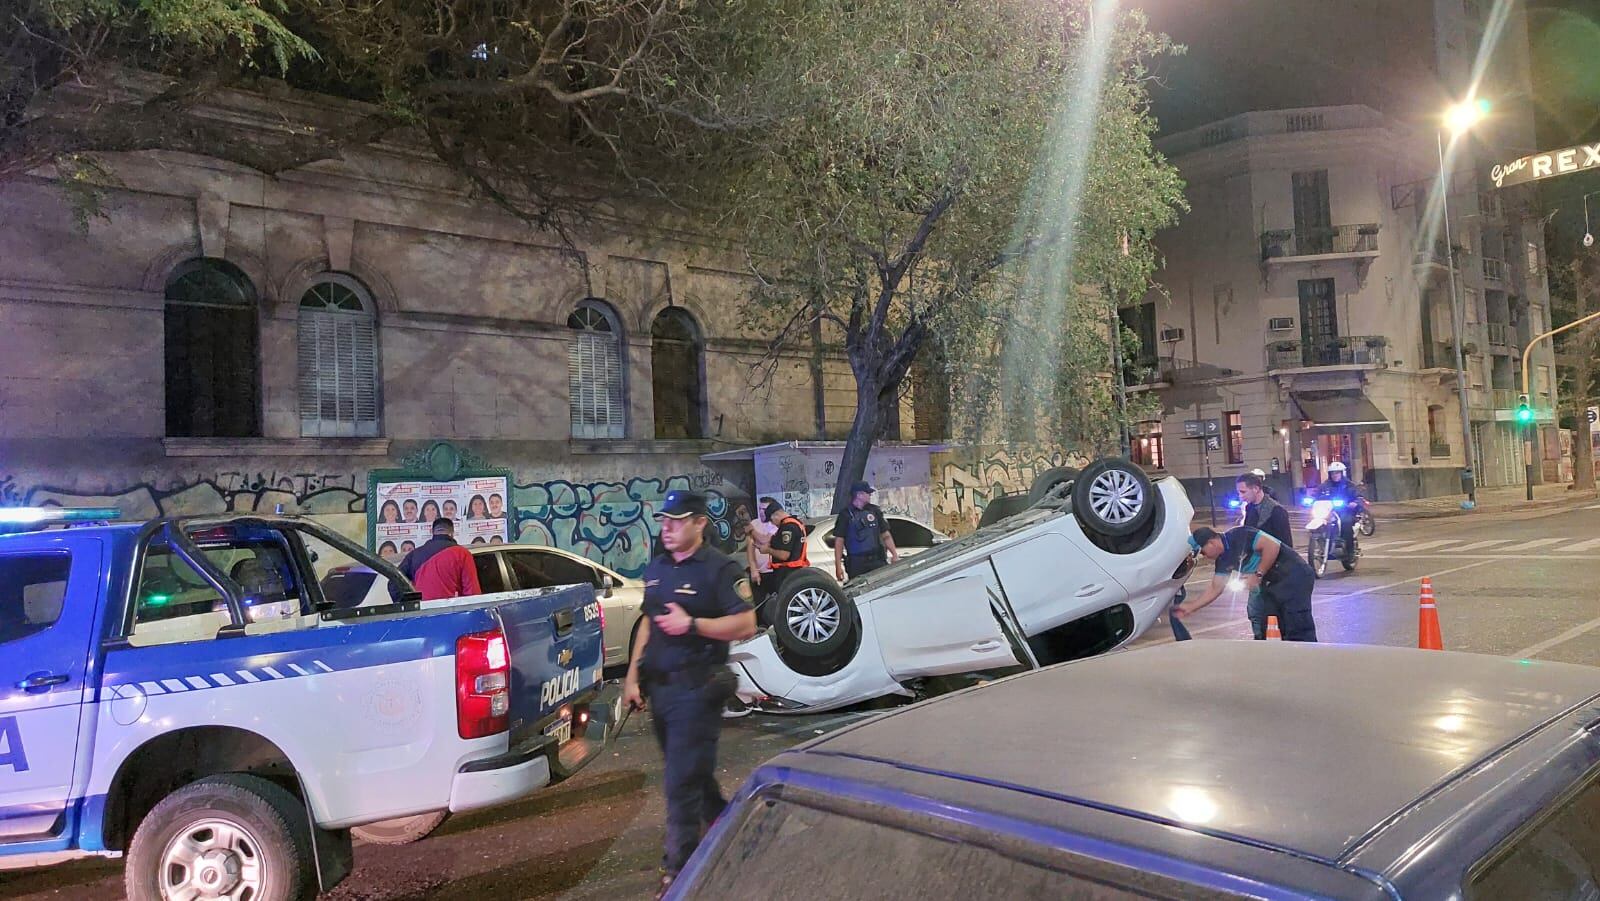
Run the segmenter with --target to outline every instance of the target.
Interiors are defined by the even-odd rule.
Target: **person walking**
[[[631,709],[651,708],[654,735],[665,759],[664,791],[667,803],[666,840],[658,898],[664,896],[710,826],[727,806],[714,774],[723,706],[732,695],[733,675],[726,665],[730,643],[751,637],[757,632],[751,585],[739,563],[706,544],[705,531],[710,519],[706,498],[695,491],[670,491],[658,514],[665,551],[645,567],[642,611],[648,626],[641,631],[624,681],[623,700]]]
[[[834,528],[835,574],[837,581],[844,582],[847,574],[851,578],[866,574],[898,560],[898,552],[881,509],[870,502],[874,490],[867,481],[858,481],[851,486],[851,504],[837,517]]]
[[[1204,595],[1193,601],[1185,601],[1171,612],[1175,618],[1182,619],[1212,603],[1225,591],[1234,572],[1242,577],[1245,588],[1251,592],[1247,607],[1247,614],[1256,640],[1265,640],[1268,616],[1277,617],[1284,641],[1317,641],[1311,603],[1316,577],[1311,568],[1292,547],[1261,531],[1243,527],[1233,528],[1223,535],[1205,526],[1193,531],[1190,540],[1191,551],[1215,562],[1215,573]]]
[[[453,520],[440,517],[432,522],[432,539],[406,554],[399,566],[400,571],[410,579],[426,602],[482,594],[472,553],[455,542]],[[399,587],[391,584],[391,595],[398,601]]]

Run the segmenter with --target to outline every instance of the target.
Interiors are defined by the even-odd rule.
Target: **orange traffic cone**
[[[1267,640],[1277,639],[1281,640],[1282,638],[1276,615],[1267,617],[1266,636]]]
[[[1433,587],[1430,578],[1424,577],[1421,582],[1419,598],[1419,649],[1443,650],[1441,631]]]

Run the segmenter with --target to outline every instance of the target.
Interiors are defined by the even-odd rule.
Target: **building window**
[[[1240,411],[1230,411],[1225,414],[1227,430],[1227,462],[1231,464],[1242,464],[1244,460],[1244,438],[1242,424],[1242,417]]]
[[[691,315],[680,307],[669,307],[656,316],[651,328],[652,387],[654,404],[655,436],[659,439],[699,439],[705,437],[705,420],[702,363],[702,344],[698,328]]]
[[[379,435],[379,389],[377,331],[371,300],[359,283],[345,275],[327,274],[305,292],[300,301],[298,319],[299,410],[303,437],[374,437]]]
[[[1136,435],[1133,439],[1131,449],[1133,462],[1147,469],[1159,470],[1164,468],[1164,456],[1162,424],[1159,420],[1140,423]]]
[[[260,437],[257,298],[250,280],[236,266],[219,259],[201,258],[180,265],[166,286],[164,311],[166,435],[174,437]]]
[[[1443,425],[1443,407],[1439,405],[1430,405],[1428,409],[1427,420],[1430,454],[1434,458],[1444,458],[1449,456],[1451,451],[1449,444],[1444,438]]]
[[[574,332],[569,349],[569,399],[572,437],[576,439],[619,439],[625,436],[624,396],[624,369],[621,348],[621,329],[615,314],[608,306],[596,301],[585,301],[576,308],[569,318],[568,325]]]

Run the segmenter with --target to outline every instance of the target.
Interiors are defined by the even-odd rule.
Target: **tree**
[[[1574,487],[1581,489],[1595,488],[1594,460],[1586,412],[1600,395],[1600,368],[1594,364],[1600,353],[1600,322],[1578,327],[1556,338],[1560,394],[1571,402],[1571,417],[1560,417],[1574,429]],[[1558,235],[1549,243],[1553,327],[1564,325],[1600,309],[1600,263],[1590,251],[1570,249],[1578,245],[1571,237]]]
[[[931,0],[744,0],[702,20],[688,54],[699,64],[679,81],[670,102],[702,122],[734,122],[729,128],[697,130],[680,145],[681,157],[704,173],[700,191],[744,244],[763,289],[748,311],[751,324],[775,334],[774,353],[805,339],[819,318],[842,340],[856,384],[856,407],[834,495],[836,508],[859,477],[912,363],[934,335],[954,371],[997,398],[1012,424],[1027,424],[1037,409],[1052,411],[1040,437],[1057,437],[1087,396],[1110,397],[1108,338],[1114,296],[1142,296],[1155,261],[1150,239],[1183,202],[1177,173],[1153,151],[1144,87],[1146,58],[1172,49],[1166,40],[1148,33],[1139,14],[1094,19],[1088,0],[956,4]]]
[[[613,123],[636,121],[674,57],[674,42],[686,24],[680,6],[667,0],[503,0],[443,3],[369,0],[24,0],[0,19],[0,183],[49,164],[69,177],[92,165],[95,153],[153,150],[181,151],[219,158],[272,175],[328,159],[406,129],[489,199],[536,225],[554,229],[596,201],[586,186],[612,183],[629,169]],[[269,91],[268,76],[297,87],[373,104],[368,116],[326,125],[295,123],[266,138],[202,113],[203,103],[229,87]],[[130,89],[129,69],[158,76],[156,90]]]

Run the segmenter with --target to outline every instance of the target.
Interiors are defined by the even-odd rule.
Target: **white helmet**
[[[1347,469],[1346,465],[1341,462],[1333,462],[1328,467],[1328,473],[1345,473]]]
[[[1264,479],[1267,474],[1263,470],[1259,468],[1251,469],[1251,474]]]

